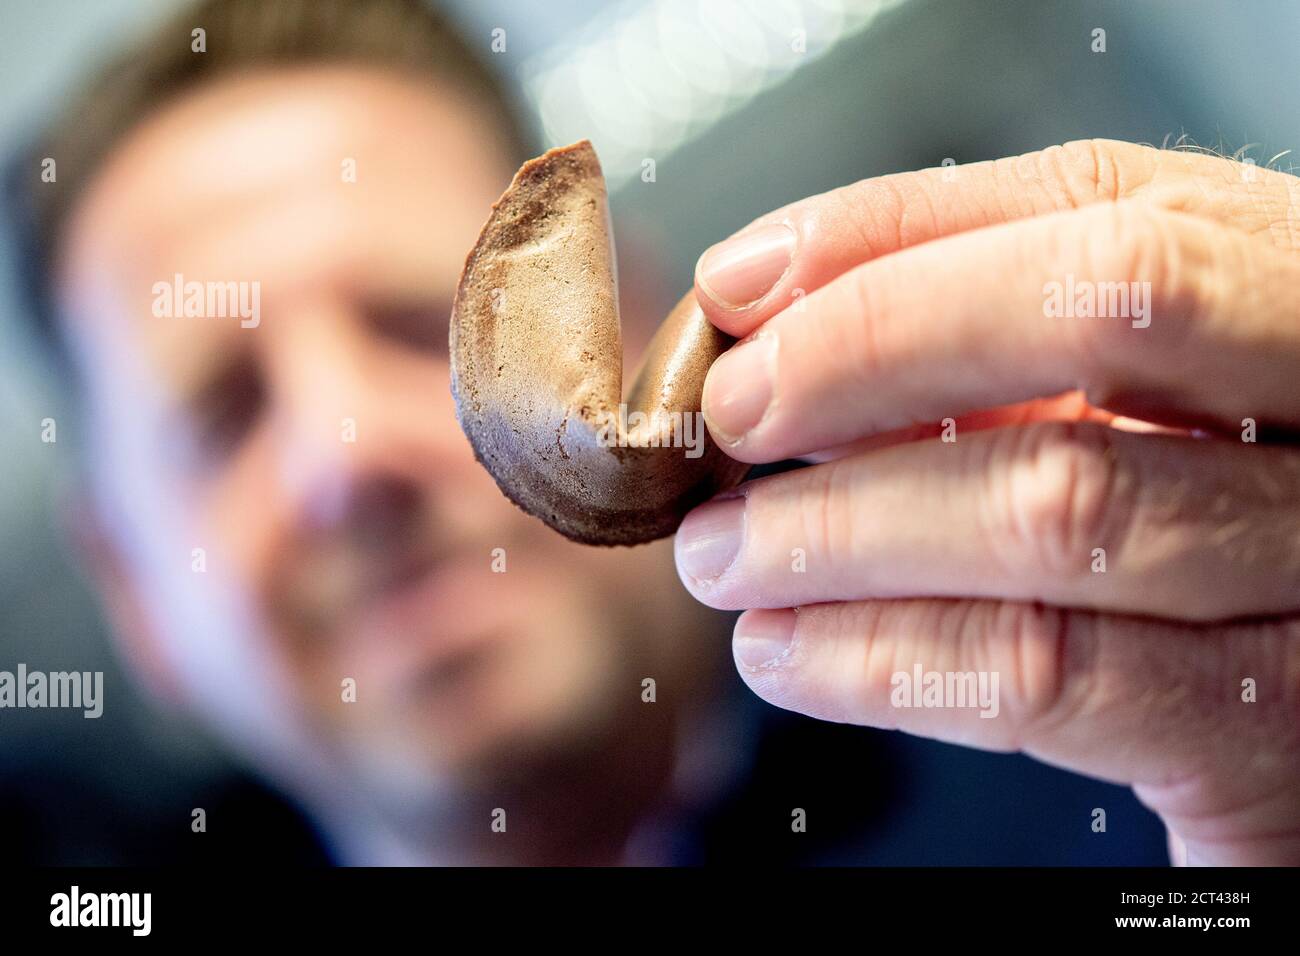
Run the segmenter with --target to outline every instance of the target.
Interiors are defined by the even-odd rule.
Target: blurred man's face
[[[572,545],[509,505],[480,466],[455,422],[449,387],[446,317],[465,254],[513,170],[488,109],[411,81],[343,66],[269,73],[216,83],[167,107],[129,135],[96,178],[73,223],[61,268],[72,334],[88,379],[99,503],[122,570],[123,594],[108,600],[139,604],[134,646],[142,663],[210,717],[250,737],[302,731],[364,776],[421,786],[441,774],[494,773],[512,757],[580,736],[638,687],[648,648],[680,623],[671,617],[634,626],[616,609],[623,600],[679,601],[669,555],[662,546],[613,552]],[[228,303],[228,316],[167,315],[155,284],[172,284],[259,282],[257,323]],[[348,679],[355,680],[355,703],[346,701]]]

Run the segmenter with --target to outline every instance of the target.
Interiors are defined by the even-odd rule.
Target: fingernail
[[[697,265],[696,274],[701,289],[718,305],[727,309],[739,309],[758,301],[775,286],[790,267],[796,241],[794,230],[784,223],[774,223],[757,228],[733,237],[713,246],[702,255]]]
[[[774,333],[766,332],[751,340],[734,346],[716,360],[707,375],[702,394],[702,407],[706,422],[717,437],[726,444],[735,445],[763,419],[772,400],[777,340]]]
[[[678,530],[675,546],[677,562],[680,570],[691,579],[700,583],[711,582],[723,574],[734,562],[743,542],[745,498],[732,498],[707,503],[693,510],[682,523]]]
[[[743,615],[737,624],[733,638],[733,652],[736,659],[747,667],[771,667],[780,663],[789,653],[792,646],[797,617],[797,613],[792,609],[752,610]]]

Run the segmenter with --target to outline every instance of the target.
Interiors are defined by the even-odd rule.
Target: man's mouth
[[[362,648],[381,646],[386,683],[406,694],[457,688],[482,670],[500,643],[500,636],[511,631],[509,603],[501,600],[499,589],[468,555],[461,554],[402,565],[378,588],[368,590],[368,599],[342,614],[336,624]]]
[[[482,642],[472,646],[437,656],[408,675],[404,687],[413,698],[423,698],[429,695],[435,695],[443,698],[469,686],[482,676],[492,661],[495,644],[491,642]]]

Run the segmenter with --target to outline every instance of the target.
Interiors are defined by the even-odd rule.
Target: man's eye
[[[420,302],[416,303],[383,303],[370,305],[367,309],[367,319],[370,326],[383,336],[395,342],[427,351],[446,351],[448,341],[449,303]]]
[[[264,403],[263,384],[259,375],[250,366],[231,370],[210,384],[190,405],[190,412],[199,449],[205,458],[224,458],[233,453],[252,428]]]

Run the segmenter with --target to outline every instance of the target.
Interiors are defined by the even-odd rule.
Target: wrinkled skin
[[[702,402],[712,433],[733,457],[756,463],[804,455],[814,467],[745,484],[736,498],[704,505],[686,518],[677,538],[678,569],[687,588],[711,607],[747,610],[736,626],[733,647],[739,671],[755,692],[774,704],[823,718],[907,731],[980,748],[1025,752],[1047,762],[1131,786],[1167,825],[1176,863],[1300,864],[1300,452],[1284,442],[1300,428],[1300,186],[1293,176],[1204,155],[1094,140],[988,163],[872,179],[777,210],[741,234],[783,222],[795,236],[792,255],[772,268],[775,228],[760,234],[748,261],[733,248],[703,256],[696,277],[701,306],[720,329],[743,340],[711,368]],[[935,671],[1000,674],[1000,710],[991,720],[972,708],[895,706],[895,674]],[[1149,283],[1145,315],[1086,317],[1053,312],[1049,300],[1067,283]],[[719,289],[759,289],[753,301],[719,300]]]

